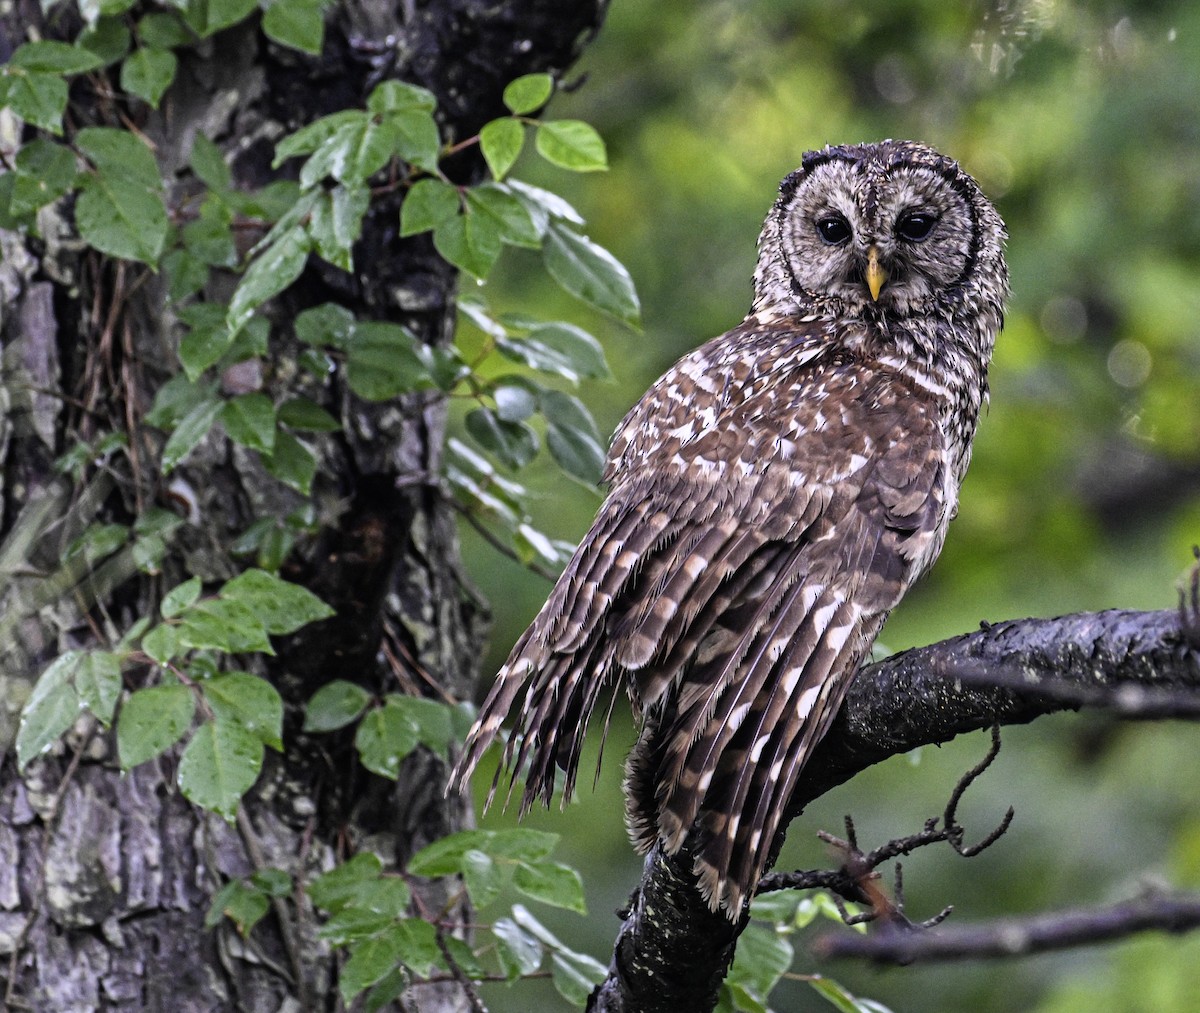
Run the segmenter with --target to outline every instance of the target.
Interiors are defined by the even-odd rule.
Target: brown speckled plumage
[[[891,608],[940,553],[986,392],[986,370],[1007,294],[1003,223],[973,180],[954,163],[919,143],[889,142],[812,151],[785,181],[762,232],[752,311],[740,325],[680,359],[631,410],[616,432],[605,473],[610,495],[539,615],[515,646],[484,706],[454,777],[462,785],[524,690],[504,766],[527,770],[522,809],[553,794],[557,767],[572,789],[586,724],[602,692],[624,683],[642,726],[627,766],[627,816],[634,842],[644,850],[660,839],[669,852],[696,833],[696,872],[708,902],[736,919],[761,875],[789,795]],[[869,288],[874,261],[886,276],[875,300]]]

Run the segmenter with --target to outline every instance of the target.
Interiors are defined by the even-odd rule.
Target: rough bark
[[[213,436],[166,483],[149,462],[163,437],[140,422],[158,386],[173,369],[174,325],[160,278],[136,265],[109,262],[72,242],[68,208],[44,217],[45,243],[0,231],[0,409],[0,730],[0,966],[5,1008],[50,1010],[315,1010],[336,1008],[336,966],[302,894],[287,899],[244,941],[226,924],[211,932],[201,926],[211,896],[225,879],[274,865],[304,880],[364,845],[396,862],[471,819],[461,799],[443,799],[441,760],[426,751],[413,755],[395,784],[362,771],[347,739],[301,735],[299,706],[324,682],[343,677],[372,689],[459,698],[471,695],[483,631],[483,609],[460,578],[454,517],[426,479],[440,466],[445,411],[422,397],[376,406],[357,401],[337,380],[301,381],[288,320],[307,305],[334,299],[362,318],[401,321],[430,344],[449,340],[457,278],[424,238],[399,240],[396,197],[371,207],[352,276],[313,261],[301,282],[274,310],[270,357],[222,376],[226,392],[305,393],[341,418],[345,431],[318,441],[317,501],[322,534],[290,556],[284,574],[314,589],[338,610],[335,618],[277,645],[280,654],[264,670],[288,705],[284,754],[271,758],[235,826],[203,814],[178,795],[172,756],[119,775],[110,734],[82,720],[62,748],[18,774],[10,752],[18,713],[41,668],[64,649],[109,641],[156,606],[162,591],[192,573],[217,581],[239,570],[230,543],[258,515],[284,516],[300,503],[254,457]],[[190,194],[183,169],[198,131],[217,142],[231,162],[236,186],[254,188],[272,179],[273,141],[318,116],[361,103],[378,80],[393,77],[423,85],[439,96],[444,138],[461,141],[502,111],[502,86],[521,73],[566,70],[602,19],[605,3],[459,0],[404,4],[351,0],[330,12],[324,54],[314,59],[269,44],[254,23],[237,26],[180,55],[180,72],[159,113],[112,108],[100,78],[75,83],[71,125],[116,124],[130,114],[155,147],[176,221],[186,222]],[[89,522],[127,521],[149,504],[175,506],[190,516],[160,578],[147,577],[120,553],[88,578],[61,551]],[[74,488],[51,464],[68,447],[106,431],[126,432],[130,449]],[[34,30],[42,37],[71,37],[78,28],[59,7],[48,22],[36,0],[20,0],[0,17],[0,52],[8,53]],[[408,995],[409,1009],[458,1010],[468,1006],[456,985]],[[460,156],[450,168],[464,182],[479,178],[479,160]],[[208,297],[227,295],[236,278],[214,280]]]
[[[1025,723],[1063,709],[1097,705],[1132,716],[1162,717],[1173,712],[1169,705],[1142,707],[1140,703],[1156,704],[1156,695],[1179,701],[1178,713],[1194,713],[1194,697],[1200,686],[1200,646],[1193,617],[1183,622],[1179,613],[1113,611],[1007,622],[891,657],[860,672],[836,721],[809,763],[789,805],[788,820],[796,818],[809,803],[871,765],[922,745],[945,742],[961,733],[1001,724]],[[675,856],[652,850],[618,935],[607,979],[594,992],[587,1008],[596,1013],[665,1013],[679,1009],[712,1010],[746,919],[735,923],[710,911],[699,896],[686,846]]]

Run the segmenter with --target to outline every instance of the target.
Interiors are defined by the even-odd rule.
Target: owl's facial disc
[[[970,203],[941,172],[928,166],[908,163],[892,164],[836,158],[814,167],[796,190],[781,222],[780,238],[783,253],[796,284],[815,302],[833,300],[840,310],[854,314],[883,312],[903,316],[926,312],[963,276],[969,264],[976,225]]]

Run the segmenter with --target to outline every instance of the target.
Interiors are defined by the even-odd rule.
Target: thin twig
[[[296,998],[302,1010],[309,1008],[309,999],[303,961],[291,916],[284,898],[272,895],[271,902],[291,967],[292,984],[296,989]],[[236,822],[240,835],[253,865],[260,872],[271,867],[267,861],[257,834],[243,805],[239,804],[236,815]]]
[[[957,822],[957,808],[965,793],[996,759],[1001,745],[999,726],[993,726],[991,744],[985,757],[961,777],[952,791],[942,817],[943,826],[939,829],[937,818],[928,819],[920,832],[891,840],[867,853],[860,849],[853,820],[848,814],[845,818],[845,840],[824,831],[818,831],[817,837],[842,854],[843,863],[840,869],[776,873],[763,877],[755,892],[759,894],[785,889],[827,889],[846,924],[853,925],[879,919],[911,929],[926,929],[943,921],[953,910],[949,906],[930,919],[917,923],[910,922],[904,912],[902,869],[896,865],[894,900],[879,885],[878,867],[883,863],[931,845],[946,842],[962,857],[974,857],[992,845],[1009,829],[1015,811],[1010,807],[999,824],[976,845],[963,845],[964,828]],[[851,914],[842,903],[842,899],[869,906],[869,911]]]

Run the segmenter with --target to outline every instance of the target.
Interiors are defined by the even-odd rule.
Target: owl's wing
[[[710,533],[730,531],[730,538],[711,557],[677,543],[649,562],[643,585],[655,589],[650,613],[620,637],[626,645],[655,641],[655,653],[626,658],[647,715],[646,727],[630,759],[627,795],[631,830],[641,847],[661,839],[668,851],[676,851],[698,819],[704,834],[692,847],[702,888],[713,907],[725,906],[734,918],[762,872],[788,799],[804,764],[836,713],[854,674],[889,611],[939,551],[949,512],[944,444],[933,403],[919,386],[896,376],[862,372],[854,364],[817,361],[805,369],[803,397],[760,410],[754,428],[776,435],[768,446],[751,437],[744,447],[758,464],[755,481],[739,483],[743,497],[732,518],[722,512],[711,521]]]
[[[523,805],[552,795],[556,765],[564,768],[571,789],[587,718],[612,675],[623,675],[646,722],[631,760],[628,790],[631,829],[641,846],[662,838],[669,851],[678,848],[697,817],[706,831],[696,861],[709,902],[736,911],[763,867],[785,801],[805,760],[839,705],[851,675],[886,614],[936,549],[945,515],[940,431],[921,392],[826,353],[824,334],[775,332],[732,334],[680,361],[628,416],[613,445],[612,492],[536,621],[517,644],[484,707],[459,771],[470,771],[527,683],[518,729],[505,751],[506,766],[529,763]]]

